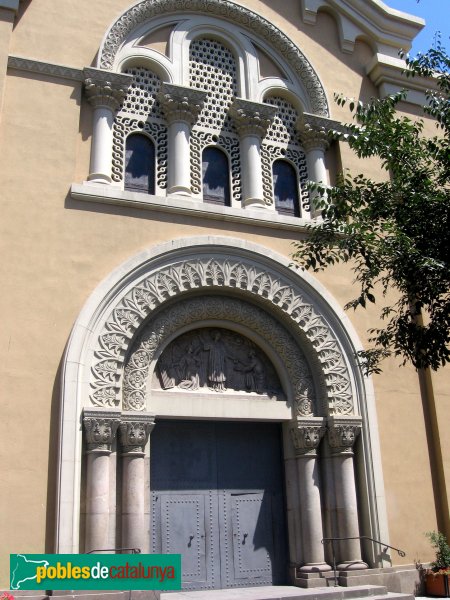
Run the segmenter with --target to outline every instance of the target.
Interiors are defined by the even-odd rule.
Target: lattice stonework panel
[[[305,154],[301,146],[296,128],[298,113],[294,106],[284,98],[278,97],[269,97],[264,102],[278,108],[272,123],[269,127],[261,147],[264,199],[267,205],[273,205],[273,189],[272,166],[274,161],[278,159],[287,159],[296,167],[300,186],[299,193],[302,213],[310,210],[309,193],[306,187],[306,183],[308,179],[307,167]]]
[[[208,92],[204,106],[197,120],[198,126],[218,131],[223,129],[234,130],[228,115],[228,110],[233,98],[237,93],[237,71],[235,59],[231,51],[218,41],[210,39],[197,39],[192,42],[190,46],[189,72],[190,80],[190,87]]]
[[[112,176],[113,181],[119,182],[123,181],[126,137],[132,133],[145,133],[154,141],[156,153],[156,189],[163,190],[167,185],[167,126],[162,113],[160,105],[157,99],[157,94],[161,86],[161,80],[156,74],[142,67],[132,67],[123,72],[133,75],[133,81],[119,111],[114,123],[113,139]]]

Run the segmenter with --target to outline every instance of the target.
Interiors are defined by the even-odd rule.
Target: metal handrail
[[[323,538],[321,541],[322,545],[326,542],[331,542],[333,558],[333,564],[335,587],[338,587],[337,578],[336,560],[335,553],[334,544],[333,542],[337,541],[352,540],[356,539],[363,540],[368,540],[378,544],[384,547],[382,552],[384,552],[389,548],[395,550],[401,557],[405,557],[407,555],[404,551],[389,545],[385,543],[375,539],[368,536],[356,536],[354,537],[337,537]]]
[[[140,554],[142,549],[138,548],[111,548],[109,549],[98,549],[92,550],[86,553],[86,554],[90,554],[102,552],[110,552],[115,551],[113,552],[122,551],[130,551],[132,555],[133,554]]]

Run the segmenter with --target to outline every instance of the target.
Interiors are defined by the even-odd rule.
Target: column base
[[[300,573],[310,573],[327,572],[332,570],[332,567],[326,563],[324,562],[320,562],[322,563],[307,563],[301,567],[296,570]]]
[[[105,174],[97,173],[93,173],[89,174],[87,180],[91,183],[110,184],[113,182],[112,181],[111,177]]]
[[[346,570],[344,571],[361,570],[368,569],[368,565],[364,562],[360,560],[355,560],[353,561],[346,561],[342,562],[337,565],[337,571]]]
[[[243,207],[248,208],[263,209],[267,209],[267,206],[263,199],[257,198],[247,198],[242,201],[242,203]]]
[[[183,186],[171,186],[167,191],[168,194],[172,194],[191,197],[192,195],[191,189],[187,187]]]

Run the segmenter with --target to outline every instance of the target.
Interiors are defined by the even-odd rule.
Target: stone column
[[[332,570],[330,566],[325,563],[324,556],[322,515],[321,504],[321,486],[319,478],[317,455],[317,449],[321,439],[325,433],[325,424],[322,418],[297,418],[297,424],[290,430],[297,458],[297,463],[300,503],[300,513],[302,536],[302,547],[305,564],[298,571],[303,572],[320,572]]]
[[[109,536],[109,501],[110,491],[109,464],[112,445],[120,420],[120,412],[116,410],[109,410],[92,408],[83,410],[83,423],[87,445],[86,510],[86,530],[85,551],[107,549]]]
[[[361,430],[361,417],[328,417],[328,441],[330,446],[334,477],[337,528],[339,537],[350,537],[357,538],[360,534],[359,529],[357,501],[353,460],[353,445]],[[361,560],[361,546],[359,538],[350,540],[344,540],[339,543],[340,551],[338,570],[352,570],[365,569],[369,566]]]
[[[310,181],[328,186],[329,184],[328,176],[325,165],[325,152],[329,146],[329,142],[327,133],[327,129],[320,121],[311,123],[301,119],[297,125],[300,137],[306,157],[308,173],[308,178]],[[310,191],[311,217],[317,216],[319,212],[315,206],[314,201],[318,196],[318,192]]]
[[[166,83],[163,83],[158,98],[160,102],[168,124],[168,154],[169,158],[168,171],[168,193],[191,196],[191,172],[190,149],[190,137],[191,129],[196,120],[203,106],[207,93],[203,91]]]
[[[240,137],[242,174],[242,202],[244,207],[255,208],[267,208],[264,198],[261,156],[261,141],[266,134],[268,128],[276,113],[276,107],[270,105],[252,102],[237,98],[230,108],[230,115],[234,122],[237,131]]]
[[[90,171],[88,180],[96,183],[107,184],[111,183],[112,150],[113,146],[113,126],[115,115],[118,110],[132,80],[132,76],[127,74],[119,74],[94,68],[85,68],[85,89],[88,101],[94,108]]]
[[[124,412],[120,425],[120,440],[122,447],[122,546],[129,548],[138,548],[144,553],[147,549],[148,528],[145,523],[145,460],[145,447],[155,423],[154,416],[148,413]]]

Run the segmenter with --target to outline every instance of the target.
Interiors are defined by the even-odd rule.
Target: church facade
[[[342,586],[376,582],[400,593],[418,591],[418,562],[433,558],[424,533],[437,528],[449,534],[448,372],[423,373],[387,360],[382,374],[368,378],[361,371],[354,354],[367,345],[367,329],[376,323],[377,312],[343,313],[352,285],[352,273],[339,265],[316,277],[292,265],[293,242],[307,235],[305,227],[319,217],[307,181],[332,185],[342,168],[385,178],[377,161],[358,161],[343,143],[330,143],[326,132],[349,119],[346,109],[333,102],[334,92],[366,100],[409,86],[408,98],[398,108],[412,117],[420,116],[426,82],[403,79],[399,48],[408,48],[424,22],[372,0],[303,0],[274,4],[263,0],[178,0],[104,1],[0,0],[1,38],[0,120],[3,260],[2,394],[1,505],[1,586],[8,586],[8,553],[69,553],[136,548],[147,553],[182,553],[184,590],[208,590],[275,584],[307,587],[324,586],[336,561]]]

